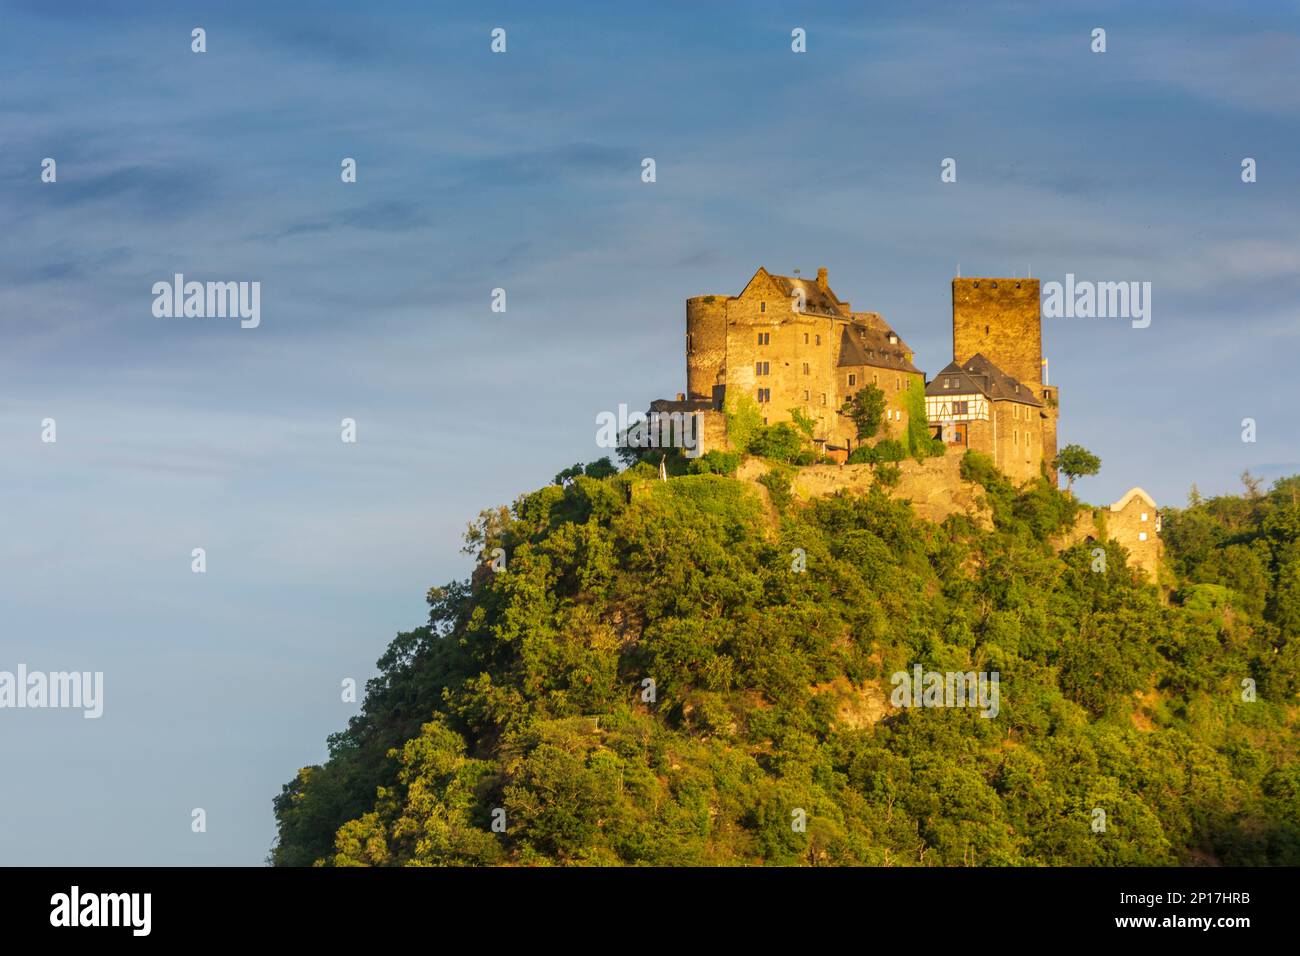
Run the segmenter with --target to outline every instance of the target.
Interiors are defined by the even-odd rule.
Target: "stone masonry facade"
[[[856,310],[831,289],[827,268],[818,268],[815,279],[774,274],[760,266],[738,295],[701,295],[686,300],[687,390],[674,400],[657,400],[650,411],[696,413],[704,429],[701,451],[727,447],[727,413],[743,402],[754,402],[767,425],[793,421],[798,411],[814,422],[813,441],[824,454],[841,463],[858,443],[853,422],[839,411],[845,401],[867,386],[879,387],[886,399],[884,423],[873,440],[906,438],[911,408],[923,403],[930,433],[948,444],[948,458],[970,449],[989,455],[1000,470],[1019,484],[1046,474],[1055,484],[1059,391],[1046,382],[1047,364],[1043,355],[1039,279],[994,277],[957,277],[952,280],[953,361],[929,381],[914,364],[913,350],[878,312]],[[1159,555],[1158,518],[1154,504],[1142,489],[1132,489],[1112,508],[1111,535],[1127,547],[1138,565],[1153,574]]]

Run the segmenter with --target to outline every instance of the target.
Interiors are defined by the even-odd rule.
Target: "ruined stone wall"
[[[1159,562],[1163,552],[1163,546],[1156,528],[1158,517],[1155,507],[1140,496],[1133,496],[1120,511],[1109,510],[1105,511],[1105,523],[1109,535],[1129,550],[1130,562],[1142,569],[1151,579],[1155,579]]]
[[[1098,542],[1113,539],[1128,551],[1130,566],[1138,568],[1149,581],[1157,582],[1164,549],[1158,530],[1160,522],[1157,508],[1141,494],[1132,495],[1119,511],[1112,510],[1114,506],[1082,509],[1072,529],[1053,542],[1054,546],[1063,550],[1078,542],[1091,539]]]

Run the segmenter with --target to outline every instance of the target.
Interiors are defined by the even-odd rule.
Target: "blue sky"
[[[1192,481],[1207,493],[1235,490],[1243,469],[1271,478],[1300,471],[1294,364],[1300,341],[1300,14],[1294,4],[1079,5],[855,3],[451,4],[0,3],[0,430],[6,454],[0,472],[0,669],[104,671],[105,716],[91,722],[70,711],[0,711],[0,863],[259,864],[274,838],[271,797],[357,709],[338,698],[342,678],[366,679],[390,637],[424,621],[426,588],[468,573],[458,538],[470,517],[545,482],[568,463],[596,458],[594,414],[682,391],[685,297],[738,291],[759,264],[781,273],[827,266],[837,294],[887,317],[931,376],[951,359],[950,280],[955,273],[1152,282],[1151,327],[1114,320],[1045,320],[1045,349],[1062,401],[1061,436],[1101,455],[1102,473],[1075,486],[1088,501],[1110,501],[1137,483],[1163,503],[1182,504]],[[180,271],[189,279],[261,281],[262,324],[153,318],[151,285]],[[958,183],[939,183],[942,158],[958,159]],[[357,444],[339,442],[341,418],[357,419]],[[489,32],[507,29],[508,53],[489,53]],[[792,28],[808,30],[808,53],[790,53]],[[358,183],[340,182],[339,162],[357,158]],[[58,160],[58,183],[40,182],[42,158]],[[190,573],[193,547],[207,549],[208,573]],[[492,288],[507,288],[508,312],[489,311]],[[1258,160],[1259,182],[1240,182],[1244,156]],[[208,833],[190,833],[193,807],[207,810]],[[193,27],[206,28],[208,53],[190,52]],[[1089,52],[1089,33],[1107,29],[1107,53]],[[1257,419],[1258,442],[1241,443],[1242,418]],[[39,441],[45,417],[57,419],[58,443]],[[658,182],[640,182],[644,156],[656,158]]]

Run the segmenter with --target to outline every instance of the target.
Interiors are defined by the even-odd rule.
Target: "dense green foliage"
[[[757,456],[784,462],[796,462],[805,451],[805,438],[799,430],[788,423],[781,422],[770,426],[761,426],[755,434],[748,447],[749,452]],[[810,463],[812,455],[812,451],[807,449]]]
[[[847,464],[875,464],[878,460],[878,456],[873,446],[864,444],[858,446],[847,456]]]
[[[947,447],[943,441],[931,435],[925,403],[924,385],[913,379],[908,385],[904,398],[908,414],[908,425],[905,437],[905,442],[908,454],[918,460],[946,454]]]
[[[688,471],[692,474],[710,474],[733,475],[737,470],[743,456],[738,452],[713,449],[695,459],[689,460]]]
[[[1077,504],[1044,482],[1018,492],[980,456],[967,456],[962,472],[982,485],[995,519],[992,531],[957,516],[934,526],[880,492],[766,509],[751,484],[709,473],[656,481],[648,464],[602,480],[578,475],[481,516],[466,538],[480,556],[503,547],[508,569],[430,591],[430,623],[396,638],[381,659],[360,714],[330,740],[329,761],[300,771],[275,801],[280,836],[270,858],[279,865],[452,864],[1171,864],[1197,862],[1300,864],[1300,768],[1295,731],[1300,655],[1300,515],[1294,478],[1258,498],[1212,498],[1165,519],[1180,606],[1127,570],[1121,548],[1110,542],[1106,572],[1092,571],[1091,541],[1056,554],[1046,540],[1071,522]],[[927,669],[1000,672],[1001,708],[994,719],[960,708],[889,709],[889,675],[917,664]],[[1096,808],[1106,812],[1105,832],[1092,829]],[[1242,699],[1246,679],[1256,682],[1257,700]]]
[[[566,485],[574,478],[581,475],[598,479],[609,477],[618,473],[619,469],[611,461],[607,456],[587,464],[578,463],[558,473],[553,480],[553,485]]]

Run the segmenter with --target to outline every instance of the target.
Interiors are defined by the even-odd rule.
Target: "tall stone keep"
[[[954,278],[952,284],[954,361],[962,363],[980,352],[999,368],[1020,382],[1032,387],[1042,382],[1042,349],[1040,307],[1040,282],[1036,279],[978,278]]]
[[[1057,388],[1043,384],[1044,377],[1039,280],[1029,278],[976,277],[952,279],[954,361],[960,365],[980,353],[999,368],[1030,388],[1043,403],[1042,415],[1043,459],[1054,478],[1056,473],[1049,465],[1056,455],[1059,396]]]

